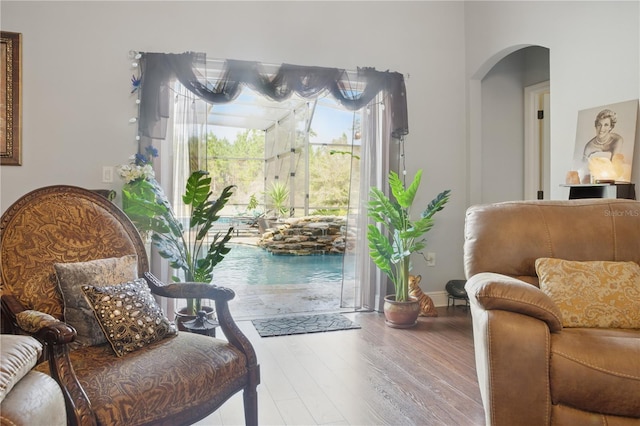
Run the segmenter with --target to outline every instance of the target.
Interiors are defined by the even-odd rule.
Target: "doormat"
[[[340,314],[321,314],[317,315],[309,315],[251,320],[261,337],[266,337],[323,332],[353,329],[360,329],[361,327],[344,316]]]

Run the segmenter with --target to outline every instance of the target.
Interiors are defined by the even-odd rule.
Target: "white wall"
[[[426,203],[442,189],[451,188],[454,197],[444,211],[438,215],[436,226],[429,236],[429,250],[438,254],[436,267],[425,268],[422,258],[415,259],[416,272],[423,275],[424,290],[443,290],[447,279],[462,277],[462,227],[466,202],[465,198],[464,15],[464,4],[460,2],[208,2],[108,2],[2,1],[1,7],[1,29],[23,33],[23,166],[0,168],[0,207],[3,211],[22,194],[41,186],[53,184],[72,184],[91,188],[108,187],[101,180],[102,165],[122,164],[136,150],[135,127],[127,122],[137,111],[129,94],[131,74],[128,50],[167,52],[203,51],[213,58],[227,58],[348,68],[366,66],[401,72],[407,77],[410,134],[407,140],[407,169],[411,175],[419,168],[426,169],[418,202]],[[119,190],[120,182],[110,186]]]
[[[640,24],[640,2],[636,1],[571,2],[467,2],[465,9],[466,48],[466,75],[471,78],[470,106],[475,104],[478,90],[472,81],[482,78],[495,63],[507,54],[522,46],[538,45],[550,48],[551,118],[551,198],[564,198],[567,194],[558,186],[564,182],[566,172],[571,169],[576,134],[577,114],[579,110],[640,98]],[[479,184],[473,179],[481,174],[478,143],[483,143],[473,134],[480,131],[479,119],[473,115],[478,113],[471,108],[469,112],[469,123],[473,127],[470,133],[470,188]],[[635,149],[633,181],[640,186],[640,150]],[[473,190],[469,197],[473,200]]]

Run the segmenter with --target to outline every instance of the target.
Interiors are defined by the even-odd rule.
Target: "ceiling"
[[[312,102],[300,98],[296,96],[292,96],[287,100],[278,102],[272,101],[261,95],[257,94],[251,90],[245,89],[233,102],[222,104],[217,104],[209,105],[210,109],[207,122],[210,125],[248,129],[255,129],[266,130],[296,110],[305,106],[307,102]]]

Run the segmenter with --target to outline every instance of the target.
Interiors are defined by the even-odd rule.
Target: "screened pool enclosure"
[[[357,206],[349,208],[350,191],[358,191],[360,167],[359,161],[361,148],[359,136],[360,112],[346,111],[329,98],[306,101],[298,99],[275,104],[247,90],[232,104],[207,106],[207,132],[200,150],[200,165],[211,172],[217,188],[232,184],[237,186],[236,193],[229,205],[227,214],[265,215],[272,217],[298,217],[313,214],[329,214],[344,215],[357,212]]]

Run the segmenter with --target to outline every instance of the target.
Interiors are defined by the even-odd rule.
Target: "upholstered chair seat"
[[[144,350],[134,352],[118,359],[108,344],[86,347],[71,351],[70,357],[76,377],[91,400],[95,415],[99,424],[179,424],[182,412],[186,409],[202,410],[201,401],[210,401],[211,406],[204,409],[208,411],[225,400],[246,383],[247,372],[245,355],[222,340],[211,342],[199,335],[190,333],[180,333],[176,336],[153,343]],[[49,372],[48,363],[43,363],[37,367],[44,372]],[[209,374],[213,367],[215,375]],[[140,391],[145,396],[140,398]]]
[[[579,410],[608,414],[616,416],[636,418],[640,424],[640,338],[639,331],[632,329],[599,329],[565,328],[562,333],[551,334],[550,379],[551,398],[556,404],[573,407]]]

